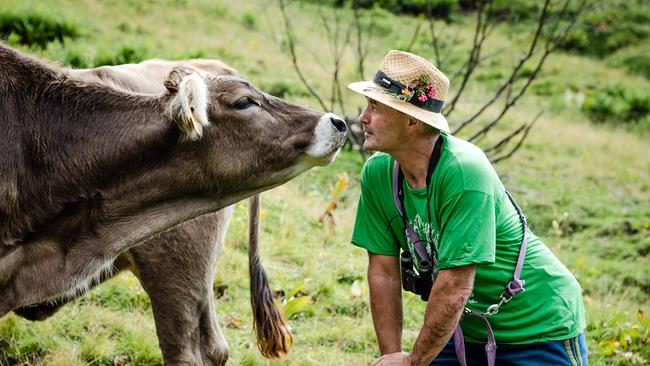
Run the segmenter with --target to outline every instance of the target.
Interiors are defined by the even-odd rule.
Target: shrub
[[[586,96],[585,101],[582,108],[589,116],[594,121],[601,122],[610,120],[627,124],[645,123],[649,117],[650,109],[650,91],[637,89],[633,89],[618,85],[607,87],[592,94]]]
[[[285,80],[277,80],[279,81],[274,81],[268,84],[264,83],[261,84],[261,89],[274,96],[281,98],[285,98],[289,96],[306,96],[310,95],[309,92],[299,85],[295,83]]]
[[[92,65],[86,58],[81,51],[76,48],[66,48],[65,53],[63,57],[63,62],[68,65],[74,68],[88,68],[92,66]]]
[[[357,6],[362,9],[381,8],[386,10],[394,14],[405,14],[416,15],[427,14],[427,7],[431,5],[431,12],[434,17],[449,20],[458,7],[457,0],[327,0],[323,1],[309,0],[302,0],[306,2],[312,2],[337,7],[345,7],[350,8]]]
[[[632,1],[622,2],[603,2],[597,7],[585,14],[570,32],[567,39],[559,46],[563,49],[593,56],[600,56],[610,54],[624,47],[642,43],[650,34],[650,5],[641,1]]]
[[[49,15],[34,13],[7,12],[9,13],[0,13],[0,38],[6,39],[10,39],[12,43],[31,46],[37,46],[41,48],[45,48],[49,42],[57,41],[62,42],[66,38],[77,38],[80,34],[78,26],[74,23],[69,22],[65,20],[55,18]]]
[[[94,65],[95,66],[112,65],[116,65],[128,63],[137,63],[142,61],[146,58],[146,54],[142,49],[134,48],[130,46],[122,46],[118,52],[114,54],[103,54],[99,55],[95,58]]]
[[[608,65],[616,67],[622,67],[632,74],[638,74],[650,80],[650,46],[646,45],[645,47],[629,47],[617,52],[608,59]]]
[[[256,18],[255,14],[249,11],[245,11],[242,16],[242,24],[248,29],[255,29],[256,25]]]

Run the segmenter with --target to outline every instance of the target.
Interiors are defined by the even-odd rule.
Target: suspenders
[[[524,291],[524,281],[520,278],[524,262],[527,245],[527,224],[526,219],[521,209],[510,194],[506,189],[505,193],[515,208],[522,223],[523,235],[518,257],[512,279],[505,287],[499,298],[498,302],[492,305],[483,313],[475,312],[466,307],[463,313],[481,318],[485,323],[488,335],[488,341],[485,348],[489,366],[495,366],[496,350],[496,343],[492,329],[487,318],[498,313],[502,305],[510,301],[515,294]],[[437,260],[429,258],[428,254],[415,230],[411,227],[405,214],[403,201],[404,197],[402,189],[403,185],[403,176],[399,164],[395,161],[392,180],[393,186],[393,197],[398,211],[403,220],[405,230],[421,262],[432,263]],[[460,366],[466,366],[464,341],[460,324],[458,324],[453,334],[456,353]],[[427,208],[430,212],[428,195],[430,179],[440,157],[443,138],[439,136],[433,151],[429,166],[429,171],[427,177]]]

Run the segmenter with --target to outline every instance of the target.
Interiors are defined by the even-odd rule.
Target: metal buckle
[[[486,316],[491,316],[496,315],[499,311],[501,306],[509,302],[512,298],[513,297],[507,298],[502,294],[500,297],[500,301],[496,304],[489,306],[485,313]]]

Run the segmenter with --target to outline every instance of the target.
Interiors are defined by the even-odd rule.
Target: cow
[[[188,66],[173,68],[163,84],[166,90],[156,96],[130,92],[73,77],[63,70],[0,44],[0,123],[6,132],[0,150],[5,159],[0,165],[0,315],[31,305],[74,296],[109,274],[117,256],[128,251],[136,253],[138,245],[183,222],[211,218],[202,215],[217,211],[239,200],[283,183],[305,170],[317,165],[326,165],[334,159],[344,140],[346,123],[331,113],[321,113],[288,103],[262,92],[237,75],[216,76]],[[142,281],[148,292],[156,286],[156,269],[166,270],[135,254],[131,262],[151,268],[150,279]],[[180,241],[196,234],[178,229]],[[169,240],[167,250],[174,254],[174,240]],[[204,354],[220,353],[221,349],[207,349]],[[169,360],[170,364],[187,362],[183,360]],[[213,317],[213,312],[209,310],[203,315]],[[183,345],[167,344],[170,349]],[[221,336],[218,329],[211,334]]]
[[[185,362],[192,364],[220,365],[225,363],[228,357],[228,345],[220,330],[214,315],[212,282],[216,265],[232,211],[232,206],[211,214],[207,214],[179,225],[121,254],[113,263],[114,271],[101,278],[101,282],[124,270],[129,270],[136,276],[151,299],[159,343],[165,362],[170,365]],[[239,75],[236,70],[218,60],[200,59],[173,61],[155,59],[138,63],[115,66],[103,66],[91,69],[73,69],[65,70],[69,77],[88,82],[98,83],[122,90],[146,93],[162,93],[165,89],[163,85],[165,78],[175,66],[188,66],[217,75]],[[251,215],[250,259],[251,299],[259,348],[264,357],[277,358],[288,351],[287,335],[291,337],[280,309],[274,306],[266,275],[259,259],[256,233],[254,229],[259,216]],[[16,314],[30,320],[44,320],[50,317],[62,306],[74,298],[68,297],[15,309]],[[259,199],[255,195],[250,201],[251,210],[259,210]]]

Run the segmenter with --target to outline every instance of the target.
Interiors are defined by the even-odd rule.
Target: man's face
[[[403,139],[402,139],[405,128],[408,123],[408,116],[398,111],[371,99],[367,98],[367,105],[360,116],[359,119],[363,127],[365,140],[363,146],[366,150],[381,151],[389,153],[402,147]]]

